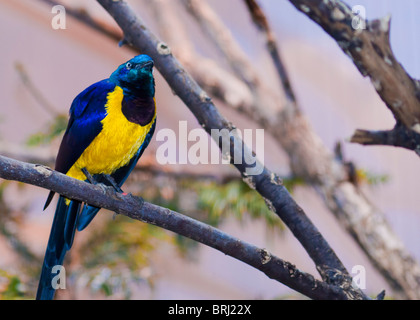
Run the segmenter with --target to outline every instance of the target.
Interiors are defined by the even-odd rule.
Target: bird
[[[70,107],[68,124],[60,145],[55,164],[55,170],[73,178],[96,184],[101,183],[122,192],[121,187],[149,144],[155,131],[156,119],[155,80],[153,76],[154,61],[147,55],[141,54],[120,65],[108,78],[93,84],[76,96]],[[36,300],[53,300],[57,286],[52,283],[57,271],[53,272],[54,266],[62,266],[66,253],[71,249],[76,231],[83,231],[96,215],[100,208],[64,197],[60,195],[57,204],[44,259],[36,296]],[[50,191],[43,210],[48,207],[54,196],[54,192]]]

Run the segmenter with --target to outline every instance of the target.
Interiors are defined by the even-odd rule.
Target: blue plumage
[[[106,114],[105,105],[107,101],[107,95],[115,89],[116,84],[107,79],[91,85],[76,97],[71,106],[69,122],[56,160],[56,170],[63,173],[67,172],[102,129],[102,125],[101,121],[105,118]]]

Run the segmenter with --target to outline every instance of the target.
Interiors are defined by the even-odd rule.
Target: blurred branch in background
[[[252,96],[252,102],[241,106],[240,110],[251,115],[253,119],[259,118],[270,119],[269,114],[278,109],[279,101],[284,100],[282,93],[271,89],[263,79],[259,76],[254,63],[250,61],[233,35],[209,5],[205,1],[195,0],[180,0],[184,7],[192,16],[210,41],[219,51],[231,67],[233,75],[246,85]],[[157,15],[164,15],[165,19],[173,20],[172,25],[180,25],[182,22],[168,10],[169,6],[165,0],[160,1],[160,9],[155,11]],[[174,38],[172,29],[165,32],[172,34],[168,38],[169,43],[173,46],[178,47],[177,53],[182,50],[176,41],[169,41]],[[225,87],[227,81],[223,80],[218,83],[219,88]],[[190,70],[194,70],[201,61],[197,60]],[[189,38],[185,28],[180,27],[185,37]],[[214,74],[214,71],[209,70],[208,74]],[[167,12],[159,12],[164,10]]]
[[[32,266],[41,262],[31,250],[26,243],[23,242],[16,231],[17,230],[16,226],[20,221],[24,219],[21,213],[16,212],[9,207],[4,198],[4,192],[9,182],[3,180],[0,184],[0,214],[1,212],[0,221],[0,234],[7,239],[9,244],[14,250],[17,253],[22,257],[24,262],[26,266]]]
[[[244,0],[250,14],[254,23],[257,27],[265,36],[267,49],[271,57],[278,75],[280,81],[282,85],[282,91],[284,91],[288,103],[283,107],[288,108],[292,107],[297,108],[297,100],[286,68],[281,57],[279,47],[275,35],[263,10],[260,6],[256,0]]]
[[[172,244],[175,250],[179,247],[175,235],[166,232],[162,229],[149,224],[139,224],[123,215],[113,218],[103,219],[103,224],[90,229],[88,234],[77,250],[72,251],[70,265],[72,277],[75,281],[72,291],[76,299],[80,299],[89,287],[92,293],[99,292],[113,299],[118,298],[131,299],[136,290],[145,290],[144,286],[136,288],[136,286],[145,285],[153,291],[156,275],[150,257],[157,247],[163,243]],[[72,261],[76,262],[74,268]]]
[[[15,65],[15,69],[20,77],[23,83],[27,89],[32,95],[38,103],[46,112],[48,114],[52,117],[54,117],[58,115],[57,111],[45,97],[38,88],[34,85],[29,76],[27,71],[22,63],[16,61]]]
[[[346,300],[355,298],[352,287],[345,287],[331,284],[317,280],[311,275],[300,271],[293,265],[274,256],[266,250],[251,245],[210,226],[176,212],[151,204],[131,195],[117,194],[114,189],[88,183],[74,179],[43,166],[30,164],[0,156],[0,177],[4,179],[18,181],[52,190],[67,197],[107,209],[137,220],[161,227],[200,242],[248,264],[261,271],[268,276],[313,299],[341,299]]]
[[[418,142],[419,134],[403,125],[398,124],[391,130],[383,131],[356,130],[352,137],[351,136],[350,142],[357,143],[367,146],[376,145],[384,145],[391,146],[400,147],[415,151],[420,156],[420,151]]]
[[[53,118],[49,123],[49,126],[46,131],[31,135],[27,141],[28,146],[35,146],[41,144],[46,144],[51,142],[54,138],[60,134],[65,131],[67,125],[68,117],[66,114],[60,114],[56,109],[41,92],[40,88],[37,87],[33,82],[28,72],[22,63],[16,61],[15,65],[15,69],[22,81],[26,88],[36,101],[37,101],[41,108],[43,108],[49,116]],[[11,146],[13,150],[17,151],[18,146]],[[23,149],[18,151],[22,153],[26,151]]]

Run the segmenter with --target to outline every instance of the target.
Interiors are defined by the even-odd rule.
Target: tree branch
[[[130,194],[126,195],[116,193],[113,188],[102,185],[93,185],[67,176],[44,166],[26,163],[0,156],[0,177],[7,180],[19,181],[54,191],[68,198],[84,202],[94,206],[101,207],[140,221],[158,226],[204,244],[241,261],[263,272],[270,278],[276,280],[297,291],[313,299],[341,299],[345,300],[354,298],[349,288],[340,287],[317,280],[310,274],[300,271],[293,265],[273,255],[265,249],[262,249],[233,237],[215,228],[171,210],[146,202],[141,199]]]
[[[333,282],[335,281],[346,287],[351,287],[351,278],[348,272],[329,245],[301,208],[297,204],[283,185],[280,178],[257,161],[257,166],[262,166],[263,172],[257,176],[248,175],[246,170],[252,167],[246,164],[245,159],[252,158],[252,153],[245,145],[242,154],[242,162],[235,158],[235,141],[242,145],[242,141],[234,130],[234,126],[221,115],[206,93],[198,85],[171,53],[170,48],[164,43],[158,40],[124,1],[98,0],[101,5],[111,14],[124,32],[126,42],[132,45],[153,58],[158,69],[173,90],[187,106],[195,116],[203,128],[210,134],[212,129],[227,129],[231,131],[230,142],[230,155],[231,162],[240,171],[244,179],[251,187],[256,189],[264,198],[271,208],[284,222],[303,246],[315,263],[323,279]],[[365,295],[359,290],[352,290],[353,298],[361,298]],[[216,141],[221,148],[223,142]]]
[[[296,108],[297,106],[297,102],[296,97],[289,78],[286,68],[283,63],[277,41],[264,12],[256,0],[244,0],[245,4],[246,5],[254,23],[257,27],[260,30],[264,33],[266,40],[266,46],[269,53],[271,57],[278,74],[280,80],[282,84],[282,88],[284,92],[289,103]]]
[[[420,156],[420,134],[414,131],[408,129],[404,126],[400,125],[396,125],[393,130],[383,131],[379,131],[357,130],[353,135],[349,141],[353,143],[358,143],[364,145],[384,145],[391,146],[400,147],[415,151]]]
[[[340,47],[350,58],[364,77],[369,77],[376,91],[393,114],[398,123],[415,132],[420,134],[420,89],[419,82],[410,77],[403,67],[397,60],[392,51],[390,43],[390,16],[377,20],[361,22],[366,28],[364,29],[357,24],[360,18],[354,14],[349,6],[340,0],[289,0],[293,5],[323,28],[337,43]],[[420,149],[420,143],[414,148],[408,148],[412,150]]]
[[[58,111],[54,108],[44,96],[34,83],[32,81],[26,70],[26,69],[22,63],[16,61],[15,65],[15,69],[20,77],[23,83],[27,89],[32,95],[34,98],[45,111],[52,117],[57,116],[59,115]]]
[[[259,83],[259,78],[254,69],[248,62],[248,59],[236,42],[232,40],[233,36],[224,26],[219,20],[218,16],[211,10],[206,2],[198,0],[181,0],[185,7],[197,21],[205,33],[210,34],[210,38],[217,40],[217,47],[222,53],[223,51],[225,56],[235,55],[235,59],[228,59],[228,62],[234,71],[248,86],[253,87],[257,86]]]

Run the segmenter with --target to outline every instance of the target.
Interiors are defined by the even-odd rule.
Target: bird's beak
[[[154,65],[153,61],[147,61],[143,63],[142,63],[138,65],[137,64],[137,69],[149,69],[147,70],[151,71]]]

